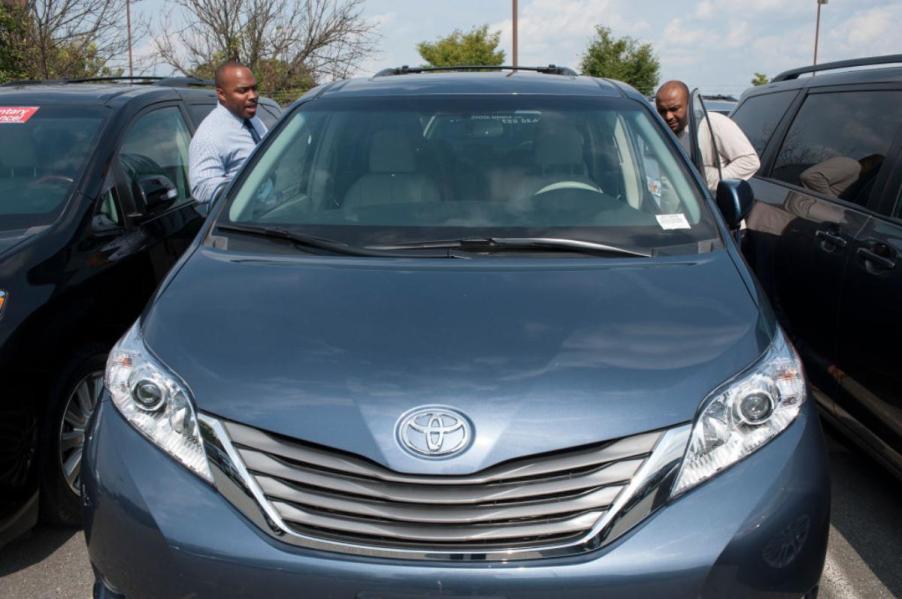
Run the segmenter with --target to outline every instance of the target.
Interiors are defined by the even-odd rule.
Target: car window
[[[360,245],[388,240],[498,236],[561,236],[668,252],[665,248],[691,246],[696,253],[699,241],[718,237],[713,221],[681,155],[672,150],[651,111],[633,100],[617,99],[541,97],[431,96],[423,97],[332,99],[310,103],[294,111],[244,179],[227,212],[232,222],[273,224],[319,229],[318,234]]]
[[[196,129],[200,124],[215,107],[216,103],[210,103],[208,104],[188,104],[188,110],[191,117]]]
[[[95,231],[100,231],[124,227],[124,222],[122,211],[120,207],[118,193],[115,182],[115,177],[111,168],[104,182],[103,189],[96,205],[92,223]]]
[[[266,104],[261,103],[257,106],[261,109],[257,111],[257,115],[267,128],[267,129],[271,129],[279,119],[280,114],[272,107]]]
[[[751,97],[747,99],[730,115],[743,131],[755,149],[759,156],[762,155],[771,136],[791,103],[798,93],[794,91],[786,91]]]
[[[105,115],[103,110],[86,107],[41,105],[33,106],[0,106],[0,230],[9,230],[44,225],[53,222],[62,211],[94,149]]]
[[[190,135],[179,110],[175,106],[158,109],[143,115],[129,127],[119,151],[119,158],[134,191],[139,177],[153,175],[166,176],[178,191],[176,202],[190,200],[190,187],[188,181],[188,149],[190,142]]]
[[[902,91],[855,91],[811,95],[806,100],[789,130],[778,155],[771,174],[773,178],[814,191],[825,196],[838,198],[861,205],[866,205],[875,180],[883,164],[895,133],[902,124]]]

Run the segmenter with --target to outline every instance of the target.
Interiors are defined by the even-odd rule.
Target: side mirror
[[[754,196],[751,186],[747,181],[735,179],[727,179],[719,182],[716,192],[716,203],[730,229],[735,229],[739,227],[741,222],[750,213],[754,200]]]
[[[146,211],[152,213],[168,206],[178,197],[178,191],[176,187],[169,178],[164,175],[147,175],[139,177],[137,186],[142,197],[140,198]]]

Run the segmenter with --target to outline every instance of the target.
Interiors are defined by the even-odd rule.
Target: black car
[[[730,95],[716,94],[718,95],[702,95],[706,107],[709,112],[716,112],[721,114],[728,115],[734,110],[738,102],[736,98]]]
[[[777,314],[802,355],[823,414],[902,477],[902,271],[902,66],[902,54],[825,64],[788,71],[775,77],[771,84],[746,91],[733,115],[761,156],[762,168],[752,181],[756,202],[749,216],[744,252],[771,299]],[[854,67],[885,65],[856,71]]]
[[[189,79],[140,79],[123,81],[31,82],[0,85],[0,371],[3,392],[0,398],[0,544],[34,523],[39,510],[48,521],[70,524],[80,523],[80,468],[85,425],[103,385],[102,376],[108,349],[136,318],[158,284],[196,234],[202,220],[191,197],[188,179],[188,147],[193,130],[216,103],[215,92],[201,81]],[[272,125],[280,110],[271,100],[261,100],[260,118]]]

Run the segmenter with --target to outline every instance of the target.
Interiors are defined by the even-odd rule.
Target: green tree
[[[259,59],[252,70],[258,83],[258,88],[261,94],[272,98],[281,104],[289,104],[316,85],[313,75],[301,65],[295,67],[285,61],[276,59]],[[227,60],[223,53],[217,53],[209,62],[201,64],[190,70],[187,74],[202,79],[213,80],[216,68]]]
[[[769,83],[769,78],[763,73],[756,72],[751,82],[753,86],[760,86],[765,85]]]
[[[0,84],[11,80],[27,78],[24,67],[20,30],[21,30],[22,12],[14,7],[0,4]]]
[[[456,29],[451,35],[432,42],[419,42],[416,47],[422,58],[431,66],[439,67],[461,65],[488,65],[495,66],[503,64],[505,57],[504,51],[497,48],[500,40],[500,31],[489,33],[487,24],[480,27],[475,27],[467,33]]]
[[[652,95],[659,79],[660,66],[651,44],[641,43],[630,37],[616,38],[608,27],[596,26],[596,36],[591,42],[582,58],[581,71],[586,75],[615,79],[628,83],[645,95]]]

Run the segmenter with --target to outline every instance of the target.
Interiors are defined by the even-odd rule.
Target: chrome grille
[[[297,534],[374,546],[400,546],[420,549],[483,550],[524,545],[547,545],[587,535],[603,517],[655,447],[662,432],[641,434],[602,445],[508,461],[469,476],[428,476],[400,474],[362,458],[307,445],[234,423],[222,422],[240,459],[284,524]]]

